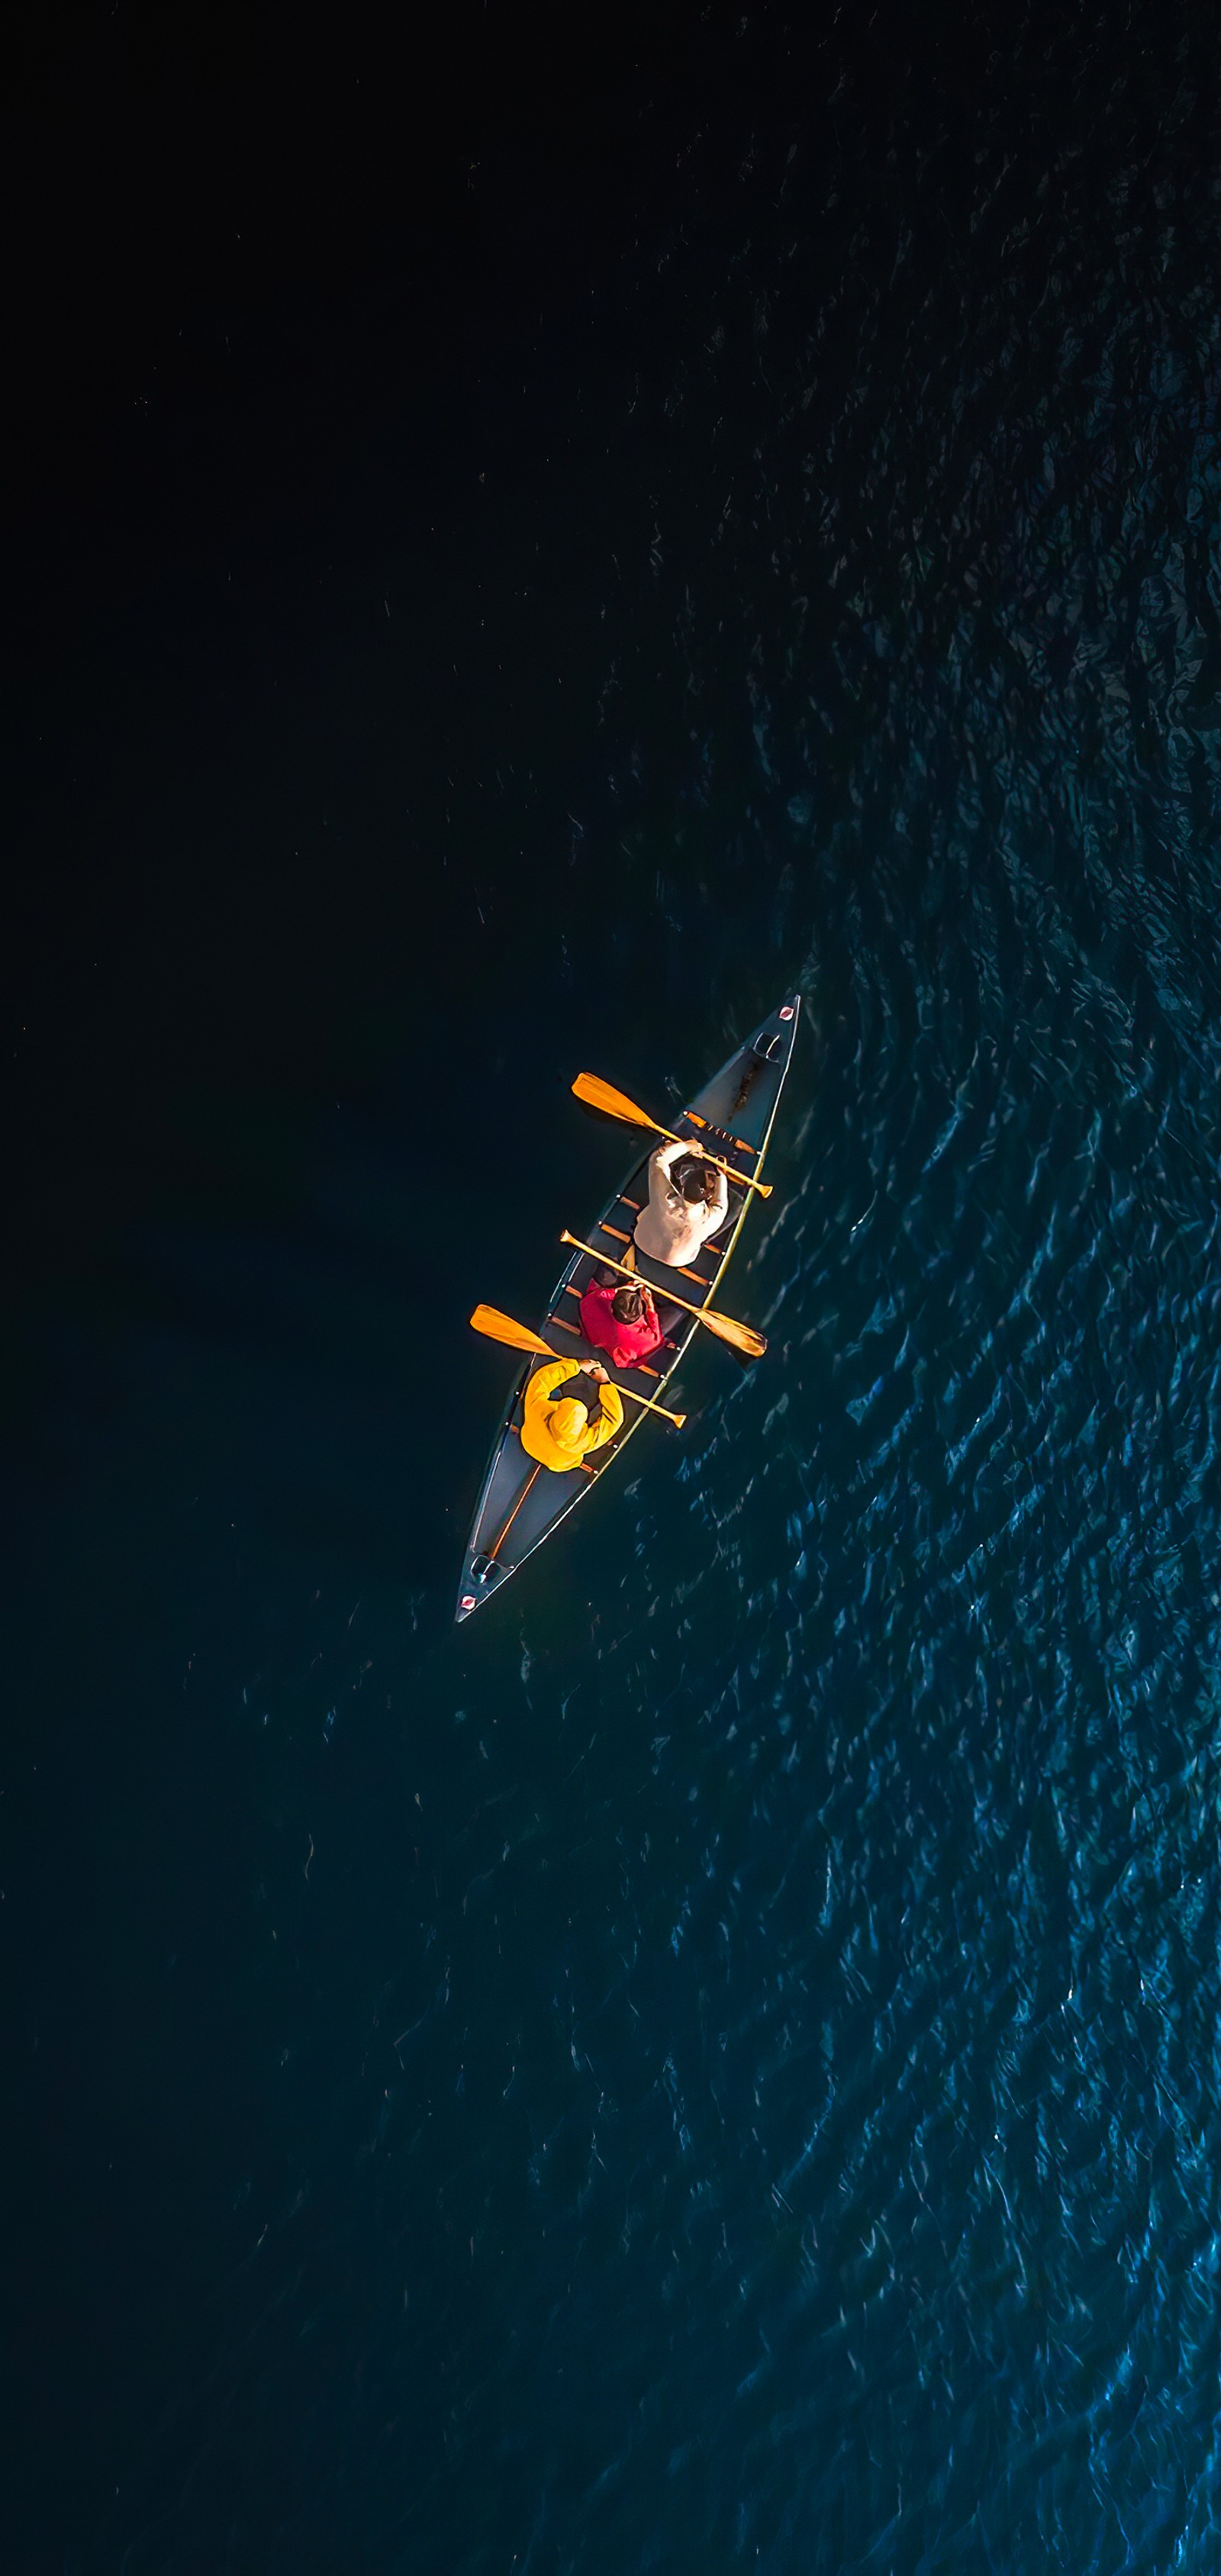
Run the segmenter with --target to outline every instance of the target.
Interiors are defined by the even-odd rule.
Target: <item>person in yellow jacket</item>
[[[539,1463],[559,1473],[577,1468],[587,1454],[608,1442],[623,1426],[622,1398],[601,1365],[574,1359],[562,1359],[536,1370],[529,1379],[523,1400],[524,1416],[520,1435],[523,1448]],[[595,1381],[602,1391],[599,1410],[592,1420],[586,1406],[574,1396],[560,1396],[553,1402],[557,1390],[580,1372]]]

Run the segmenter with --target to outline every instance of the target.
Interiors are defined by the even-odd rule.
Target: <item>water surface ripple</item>
[[[722,599],[748,642],[757,810],[790,823],[789,900],[813,925],[807,979],[815,1034],[777,1152],[780,1202],[735,1290],[773,1336],[768,1365],[728,1385],[702,1360],[700,1418],[632,1482],[633,1550],[612,1590],[605,1542],[582,1530],[568,1562],[596,1612],[584,1655],[562,1643],[541,1581],[518,1602],[527,1701],[563,1746],[542,1825],[477,1827],[460,1903],[480,1915],[505,2062],[484,2099],[504,2148],[486,2198],[463,2182],[477,2293],[443,2423],[447,2474],[482,2491],[488,2545],[514,2521],[531,2567],[746,2565],[876,2571],[1209,2568],[1218,2549],[1217,1688],[1217,984],[1218,368],[1215,190],[1173,144],[1191,98],[1168,110],[1157,176],[1070,152],[1031,199],[990,165],[974,194],[989,253],[934,288],[897,208],[874,209],[824,296],[782,214],[742,255],[750,329],[727,300],[675,394],[678,418],[703,423],[719,367],[740,428],[771,413],[771,436],[706,471],[707,519],[672,455],[653,542],[691,585],[679,636],[694,706],[717,697]],[[710,726],[685,847],[705,847],[721,748]],[[556,1934],[541,1983],[528,1964],[543,1904]],[[754,394],[732,385],[752,347]]]
[[[800,973],[809,1015],[775,1147],[776,1196],[734,1264],[732,1304],[768,1327],[770,1357],[749,1375],[709,1349],[688,1364],[685,1439],[658,1437],[468,1634],[443,1632],[459,1532],[431,1593],[357,1592],[393,1747],[347,1803],[298,1805],[269,1916],[302,1973],[268,1992],[267,2130],[199,2226],[197,2364],[178,2360],[121,2535],[126,2570],[426,2570],[453,2576],[752,2568],[817,2576],[1098,2576],[1217,2567],[1221,2197],[1218,2030],[1221,1293],[1217,1209],[1221,356],[1212,35],[1191,19],[1181,63],[1134,48],[1056,106],[1062,56],[992,68],[972,138],[894,126],[819,159],[743,164],[741,204],[624,284],[621,371],[603,318],[599,377],[572,361],[573,592],[607,610],[588,699],[591,776],[571,788],[583,849],[530,915],[536,1016],[572,1069],[583,1060],[581,988],[559,961],[601,929],[639,1018],[643,938],[659,1062],[606,1061],[627,1087],[695,1078]],[[361,1708],[318,1682],[300,1614],[260,1690],[277,1723],[293,1689],[337,1782]],[[474,1490],[492,1380],[466,1353],[445,1360]],[[607,891],[616,846],[629,873],[621,921]],[[615,816],[629,774],[655,802]]]

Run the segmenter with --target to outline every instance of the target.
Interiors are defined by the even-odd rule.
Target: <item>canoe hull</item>
[[[520,1445],[522,1399],[530,1374],[543,1362],[531,1357],[520,1370],[497,1431],[467,1544],[455,1613],[460,1624],[491,1600],[609,1469],[650,1416],[628,1400],[623,1431],[582,1469],[563,1475],[534,1463]],[[674,1120],[674,1131],[703,1142],[745,1177],[760,1174],[787,1072],[800,1015],[800,996],[791,994],[760,1024]],[[731,1213],[716,1243],[704,1246],[690,1270],[681,1273],[636,1254],[637,1273],[652,1284],[662,1310],[668,1295],[680,1295],[697,1306],[716,1298],[754,1194],[730,1188]],[[557,1357],[600,1358],[580,1334],[578,1300],[601,1264],[578,1252],[561,1274],[538,1330]],[[638,1208],[647,1197],[649,1156],[655,1140],[641,1140],[645,1148],[584,1238],[609,1257],[624,1258]],[[661,1318],[676,1347],[656,1353],[648,1366],[610,1372],[618,1384],[664,1402],[667,1386],[700,1325],[673,1309]]]

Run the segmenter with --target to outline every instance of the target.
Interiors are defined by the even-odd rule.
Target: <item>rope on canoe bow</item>
[[[691,1124],[709,1133],[722,1137],[727,1144],[750,1155],[752,1159],[757,1159],[760,1149],[748,1141],[726,1130],[717,1128],[714,1124],[693,1111],[688,1110],[685,1114]]]

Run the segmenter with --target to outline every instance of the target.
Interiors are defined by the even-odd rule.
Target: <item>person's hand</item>
[[[646,1284],[642,1289],[643,1302],[647,1313],[651,1315],[655,1314],[655,1308],[653,1296],[651,1291]]]
[[[608,1383],[608,1372],[602,1365],[595,1363],[589,1363],[586,1374],[599,1385]]]

